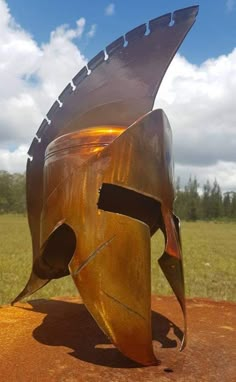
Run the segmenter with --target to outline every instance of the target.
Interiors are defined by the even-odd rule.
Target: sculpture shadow
[[[91,363],[110,367],[125,368],[131,368],[140,367],[141,365],[127,358],[114,346],[100,329],[92,317],[83,304],[79,303],[68,302],[53,300],[33,300],[28,302],[32,306],[33,311],[47,314],[43,321],[32,333],[34,338],[40,343],[51,346],[62,346],[67,347],[73,350],[69,354],[81,360]],[[155,312],[152,312],[153,339],[159,342],[162,347],[176,347],[178,342],[167,337],[171,327],[177,339],[181,340],[183,335],[182,331],[164,316]]]

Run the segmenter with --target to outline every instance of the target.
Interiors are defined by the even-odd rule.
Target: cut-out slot
[[[173,27],[175,23],[175,21],[172,15],[171,21],[169,23],[169,27]]]
[[[145,36],[148,36],[151,32],[150,28],[149,27],[149,22],[147,22],[146,25],[146,29]]]
[[[109,58],[109,56],[105,48],[104,51],[104,59],[106,62]]]
[[[50,125],[51,123],[51,121],[46,115],[45,118],[48,124]]]
[[[59,105],[60,109],[63,105],[63,104],[58,97],[57,101]]]
[[[72,91],[75,91],[76,87],[74,83],[73,84],[73,80],[71,80],[70,85],[71,83]]]
[[[161,204],[156,200],[150,197],[129,189],[116,185],[105,183],[103,183],[100,192],[98,203],[98,208],[107,211],[117,213],[131,217],[141,221],[145,223],[149,226],[151,235],[155,233],[158,228],[163,226],[162,216],[161,211]]]
[[[39,144],[41,141],[41,137],[38,137],[36,134],[35,137],[37,140]]]
[[[124,36],[124,42],[123,46],[124,48],[128,46],[128,42],[125,38]]]
[[[27,155],[27,156],[30,162],[34,161],[33,160],[33,156],[32,156],[28,154]]]

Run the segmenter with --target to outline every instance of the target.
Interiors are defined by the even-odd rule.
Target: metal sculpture
[[[171,138],[171,131],[167,118],[162,110],[151,111],[157,91],[166,70],[182,41],[194,22],[199,8],[194,6],[152,20],[147,24],[141,25],[115,41],[88,63],[67,86],[53,105],[41,125],[30,147],[27,165],[27,201],[29,225],[31,230],[33,251],[33,269],[27,285],[13,303],[33,293],[53,279],[71,274],[87,308],[103,331],[126,356],[142,364],[148,365],[156,362],[152,347],[150,298],[151,292],[150,269],[150,238],[159,228],[164,232],[166,242],[164,254],[159,258],[159,263],[181,306],[185,319],[184,283],[178,218],[172,213],[174,197]],[[185,336],[180,347],[185,345]]]

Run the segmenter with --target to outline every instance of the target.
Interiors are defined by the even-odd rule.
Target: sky
[[[21,0],[0,0],[0,163],[0,170],[6,170],[10,172],[25,172],[28,148],[41,122],[55,100],[67,84],[88,61],[107,45],[136,26],[163,14],[188,6],[199,4],[200,8],[196,23],[189,33],[167,71],[157,96],[154,108],[163,108],[169,119],[173,133],[173,138],[176,176],[180,176],[182,186],[190,176],[196,176],[202,186],[208,178],[212,183],[216,178],[224,191],[236,190],[236,7],[236,0],[199,0],[198,2],[181,0],[168,1],[164,0],[122,0],[111,2],[103,0],[80,1],[46,0],[35,1]]]

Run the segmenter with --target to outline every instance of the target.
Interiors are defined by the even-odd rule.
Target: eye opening
[[[152,235],[156,232],[158,228],[162,227],[163,223],[161,211],[161,203],[153,198],[145,195],[138,192],[121,186],[108,183],[103,183],[100,190],[98,202],[97,204],[99,209],[124,215],[129,216],[145,223],[149,226],[150,230],[150,234]]]

